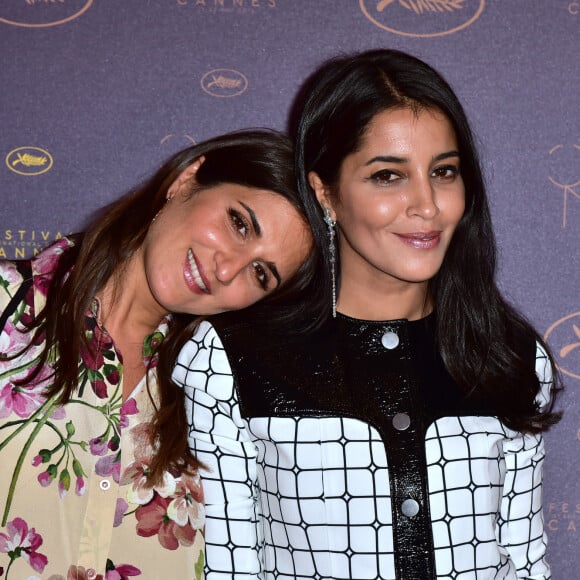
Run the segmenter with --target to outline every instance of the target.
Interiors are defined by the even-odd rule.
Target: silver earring
[[[333,318],[336,318],[336,255],[335,230],[336,222],[333,220],[329,209],[325,207],[324,214],[324,220],[328,227],[329,241],[329,251],[331,267],[332,291],[332,312]]]
[[[158,217],[165,206],[162,206],[155,215],[152,220],[152,222],[155,222],[157,218]],[[167,204],[172,198],[172,197],[168,195],[165,202]]]

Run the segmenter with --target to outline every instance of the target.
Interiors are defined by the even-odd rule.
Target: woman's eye
[[[228,211],[231,222],[233,226],[243,237],[247,236],[250,230],[249,225],[247,221],[239,212],[235,210],[230,208]]]
[[[254,274],[259,284],[262,289],[267,290],[269,282],[269,277],[265,267],[261,263],[256,261],[251,264],[254,269]]]
[[[397,174],[389,170],[380,170],[370,176],[370,180],[378,184],[387,184],[392,182],[399,178]]]
[[[459,173],[458,167],[451,165],[442,166],[437,168],[433,171],[433,175],[438,178],[447,179],[449,180],[455,178]]]

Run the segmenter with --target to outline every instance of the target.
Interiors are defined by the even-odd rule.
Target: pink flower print
[[[7,320],[4,327],[4,332],[0,334],[0,352],[13,354],[19,352],[27,345],[30,340],[30,335],[17,329],[13,324],[11,320]],[[13,361],[7,361],[0,364],[1,369],[4,365],[8,370],[13,363]]]
[[[134,445],[134,455],[136,460],[149,465],[154,451],[151,442],[152,424],[148,422],[138,423],[138,424],[131,428],[130,435]]]
[[[34,275],[34,289],[44,296],[47,296],[53,277],[52,272],[46,274]]]
[[[29,385],[17,386],[9,382],[4,386],[0,392],[0,417],[6,417],[13,413],[22,418],[27,418],[34,413],[37,409],[41,407],[45,400],[44,392],[44,387],[37,385],[27,386]]]
[[[128,504],[123,498],[118,498],[117,500],[113,527],[118,527],[122,522],[124,516],[128,508]]]
[[[45,471],[38,475],[37,478],[39,482],[42,487],[45,487],[49,486],[53,478],[48,472],[49,471]]]
[[[102,457],[98,460],[95,466],[95,473],[100,476],[105,477],[111,476],[116,483],[119,483],[120,477],[120,469],[121,465],[119,453]]]
[[[105,371],[105,375],[110,383],[113,385],[117,385],[121,379],[121,375],[118,369],[112,365],[106,365]]]
[[[81,566],[71,565],[68,570],[66,580],[103,580],[103,576],[104,575],[100,574],[94,577],[91,575],[89,578],[88,572],[85,568]]]
[[[85,369],[86,376],[90,382],[92,390],[100,398],[107,398],[107,388],[106,379],[113,385],[118,384],[120,377],[119,371],[117,365],[110,362],[116,360],[117,356],[115,352],[112,339],[104,329],[99,326],[94,315],[90,309],[85,315],[86,329],[85,334],[87,343],[81,343],[80,352],[80,356]]]
[[[138,521],[137,528],[137,534],[144,537],[150,537],[158,534],[158,540],[163,547],[170,550],[176,550],[180,544],[186,546],[191,546],[194,542],[197,531],[188,525],[184,526],[178,526],[167,514],[167,508],[171,500],[155,494],[154,499],[149,503],[136,509],[136,517]]]
[[[186,476],[184,475],[178,483],[174,496],[167,509],[167,516],[179,526],[189,525],[195,529],[202,529],[205,521],[205,511],[203,503],[203,491],[201,485],[199,476]]]
[[[0,392],[0,418],[8,416],[12,413],[14,413],[21,418],[28,418],[44,403],[46,399],[44,391],[52,374],[52,370],[47,367],[43,367],[35,378],[34,383],[21,385],[16,386],[13,382],[8,381]],[[11,377],[12,381],[19,379],[26,378],[25,373],[19,373]]]
[[[153,498],[155,493],[165,498],[174,496],[176,487],[176,480],[170,473],[164,472],[162,484],[151,487],[148,482],[147,478],[149,471],[149,464],[144,462],[136,461],[128,465],[124,471],[123,476],[121,481],[121,485],[126,485],[132,482],[132,486],[127,492],[127,500],[133,504],[144,505],[150,502]]]
[[[14,262],[6,262],[4,268],[2,279],[4,279],[8,284],[12,284],[17,283],[21,279],[21,275],[18,271]]]
[[[58,473],[58,467],[54,464],[50,464],[46,470],[38,475],[37,478],[42,487],[46,487],[50,485],[50,484],[56,477]]]
[[[108,351],[113,350],[113,341],[109,334],[99,326],[96,319],[91,311],[87,311],[86,316],[86,323],[87,329],[86,331],[87,345],[81,344],[80,354],[84,364],[89,370],[98,371],[105,365],[105,354],[110,359]]]
[[[86,490],[86,483],[84,477],[80,476],[79,475],[76,479],[76,483],[75,490],[76,495],[80,496],[84,495],[84,494]]]
[[[73,245],[71,241],[64,238],[55,243],[37,256],[33,261],[34,279],[34,288],[44,296],[48,295],[48,290],[52,281],[54,272],[57,266],[59,260],[64,251]]]
[[[147,485],[147,478],[148,466],[140,462],[136,461],[129,464],[124,471],[120,483],[122,485],[132,484],[131,488],[127,491],[127,497],[128,501],[134,504],[143,505],[153,500],[154,490]]]
[[[128,416],[135,415],[139,412],[135,398],[128,398],[122,406],[120,410],[120,427],[124,428],[128,427],[129,423]]]
[[[108,449],[114,452],[118,450],[119,449],[120,441],[120,437],[116,432],[111,438],[108,443]]]
[[[66,411],[64,406],[61,405],[56,407],[50,416],[51,420],[61,420],[66,418]]]
[[[109,448],[109,443],[107,439],[103,436],[99,436],[89,440],[89,448],[92,455],[99,456],[103,456],[108,452]]]
[[[21,518],[16,518],[7,524],[6,529],[9,534],[0,533],[0,553],[8,553],[12,561],[21,556],[37,573],[42,573],[48,562],[47,557],[36,550],[44,543],[41,535],[36,533],[35,528],[29,528],[26,522]]]
[[[72,241],[66,238],[62,238],[54,243],[44,251],[37,255],[34,260],[34,270],[36,274],[43,274],[52,273],[55,269],[62,254],[68,249],[74,245]]]
[[[60,475],[58,485],[58,491],[61,499],[63,499],[69,490],[71,481],[70,474],[67,469],[63,469]]]
[[[105,580],[128,580],[129,577],[142,575],[140,569],[128,564],[123,564],[115,566],[109,559],[107,562]]]

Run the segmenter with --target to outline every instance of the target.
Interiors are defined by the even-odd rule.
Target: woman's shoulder
[[[45,300],[48,289],[61,256],[66,250],[74,245],[72,241],[67,238],[63,238],[49,246],[32,258],[12,261],[0,260],[0,312],[4,312],[8,306],[12,309],[18,306],[14,301],[18,298],[20,302],[26,298],[36,310],[41,307]],[[32,292],[28,291],[32,286]],[[33,295],[35,300],[29,297]]]
[[[24,276],[21,270],[21,264],[25,261],[20,261],[0,260],[0,301],[7,299],[9,300],[14,293],[14,292],[22,283]],[[27,262],[30,263],[29,259]]]
[[[543,344],[539,341],[535,341],[535,371],[539,381],[540,387],[536,400],[536,401],[540,408],[548,407],[551,401],[552,393],[552,389],[554,381],[554,370],[549,356]]]
[[[179,383],[186,383],[188,373],[197,371],[206,372],[224,367],[227,363],[227,359],[222,342],[214,326],[209,321],[204,320],[197,327],[191,336],[183,346],[178,354],[173,372],[173,379]]]

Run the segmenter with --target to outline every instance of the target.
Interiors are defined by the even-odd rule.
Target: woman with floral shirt
[[[167,162],[150,181],[108,208],[85,233],[61,239],[31,260],[0,263],[0,578],[119,579],[128,577],[198,579],[204,576],[203,493],[195,459],[189,453],[182,391],[170,383],[170,372],[177,352],[197,323],[197,316],[247,307],[261,299],[271,300],[305,284],[312,273],[313,255],[304,263],[312,242],[302,208],[294,192],[292,149],[285,137],[269,131],[248,131],[219,137],[182,151]]]

